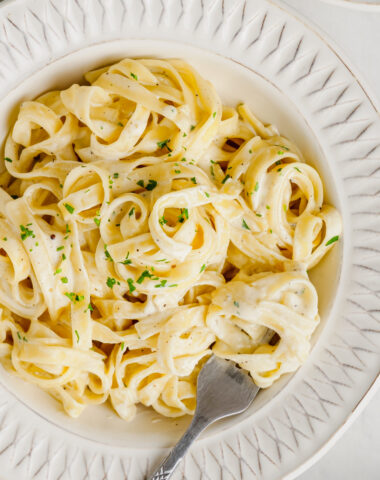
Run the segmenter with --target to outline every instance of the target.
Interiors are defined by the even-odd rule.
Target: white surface
[[[137,0],[90,0],[84,3],[73,0],[48,1],[42,0],[17,0],[2,4],[0,11],[1,31],[5,32],[1,40],[7,48],[0,50],[0,89],[6,91],[45,66],[48,62],[91,44],[117,38],[154,38],[155,49],[159,39],[189,43],[232,58],[247,65],[277,86],[297,107],[319,140],[332,175],[323,175],[326,180],[336,181],[336,190],[344,188],[346,195],[343,211],[345,221],[344,256],[357,265],[348,272],[348,262],[344,262],[344,270],[339,288],[344,291],[349,280],[354,283],[344,306],[334,304],[339,315],[332,314],[324,329],[320,329],[320,339],[307,362],[281,391],[249,419],[215,438],[209,437],[197,442],[174,478],[212,480],[229,477],[241,480],[282,478],[321,450],[334,433],[352,418],[351,414],[378,374],[379,338],[375,321],[368,311],[380,311],[380,298],[367,292],[380,291],[380,277],[372,270],[380,268],[380,257],[375,252],[379,238],[373,231],[373,193],[380,189],[380,178],[372,175],[373,165],[379,165],[376,151],[380,146],[380,119],[372,105],[352,74],[321,39],[301,23],[263,0],[216,0],[204,2]],[[1,393],[0,416],[0,463],[2,472],[7,479],[63,480],[85,478],[92,480],[103,478],[141,480],[163,452],[130,449],[91,442],[70,432],[67,419],[64,429],[44,420],[26,408],[4,388]],[[353,214],[351,219],[355,236],[351,234],[348,210]],[[98,415],[93,415],[89,424],[97,423]],[[118,43],[108,44],[111,52]],[[363,179],[356,182],[357,171]],[[122,9],[127,4],[137,8]],[[68,71],[74,70],[75,64],[68,66]],[[283,111],[282,102],[278,106],[279,113]],[[132,40],[124,43],[132,48]],[[83,60],[88,60],[87,53],[83,53]]]
[[[377,98],[379,105],[380,101],[380,37],[380,9],[376,12],[352,10],[325,4],[316,0],[286,0],[285,2],[305,17],[327,33],[330,38],[339,46],[359,72]],[[333,480],[337,479],[356,480],[360,478],[364,480],[374,480],[380,478],[380,459],[379,455],[380,435],[380,390],[374,397],[364,411],[332,449],[318,462],[298,478],[298,480]]]

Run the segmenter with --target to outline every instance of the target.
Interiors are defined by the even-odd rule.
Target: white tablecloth
[[[380,106],[380,6],[377,12],[340,7],[328,4],[320,0],[282,0],[282,4],[287,4],[295,11],[328,35],[327,39],[332,39],[366,83],[370,91],[377,99],[377,105]],[[378,391],[362,413],[324,457],[297,479],[301,480],[380,480],[380,391]]]

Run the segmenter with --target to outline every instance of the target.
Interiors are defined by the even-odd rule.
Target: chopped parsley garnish
[[[67,203],[65,203],[64,206],[69,213],[72,214],[73,214],[74,210],[75,210],[74,207]]]
[[[18,331],[17,330],[17,335],[19,340],[21,341],[22,339],[25,343],[26,342],[28,341],[26,337],[25,336],[21,336],[20,332]]]
[[[121,342],[120,347],[122,354],[124,352],[124,348],[125,346],[124,342]]]
[[[7,241],[7,237],[3,237],[3,241]]]
[[[222,184],[225,184],[228,179],[232,177],[228,174],[227,174],[222,181]]]
[[[54,272],[54,275],[56,275],[62,272],[62,270],[63,269],[59,268]]]
[[[191,131],[195,129],[195,125],[191,125],[190,130]]]
[[[187,135],[184,131],[183,136],[184,137],[188,136]]]
[[[141,180],[137,181],[137,185],[142,186],[140,187],[144,188],[144,182],[141,178]]]
[[[114,180],[115,179],[119,178],[119,173],[115,172],[113,175]]]
[[[65,292],[64,295],[68,297],[73,303],[79,302],[84,300],[84,296],[83,295],[79,295],[74,292]]]
[[[294,167],[294,169],[295,169],[300,173],[302,173],[300,169],[298,167]]]
[[[163,262],[168,263],[170,262],[166,259],[162,259],[155,261],[158,263],[159,262]]]
[[[180,174],[181,172],[181,171],[177,169],[173,171],[177,174]]]
[[[197,183],[196,177],[191,177],[190,181],[191,180],[194,184],[198,184]]]
[[[262,214],[258,213],[256,213],[254,214],[258,217],[262,217]]]
[[[117,125],[121,127],[125,127],[124,126],[122,122],[118,122],[118,124]]]
[[[66,233],[71,233],[71,231],[68,224],[65,225],[66,231]]]
[[[20,233],[21,238],[23,241],[28,237],[36,238],[34,233],[33,230],[29,229],[28,226],[32,224],[28,224],[27,226],[21,225],[20,224],[21,235]]]
[[[210,198],[210,194],[208,192],[204,192],[207,198]]]
[[[66,256],[63,252],[62,257],[62,261],[66,260]]]
[[[132,207],[128,214],[128,215],[130,218],[133,214],[135,210],[135,207]]]
[[[61,282],[65,284],[69,283],[68,282],[68,278],[66,277],[61,277]]]
[[[181,208],[181,213],[178,218],[178,221],[181,223],[183,223],[186,217],[187,220],[189,217],[188,213],[188,209],[186,208]]]
[[[168,286],[171,288],[172,287],[176,287],[179,285],[177,284],[172,284]]]
[[[164,217],[163,215],[159,220],[159,222],[162,226],[163,225],[167,223],[167,221]]]
[[[256,192],[259,190],[259,184],[257,181],[254,188],[255,193]]]
[[[92,307],[91,303],[89,303],[85,312],[88,311],[89,311],[93,312],[94,310],[93,305]]]
[[[252,154],[252,149],[249,149],[249,154]]]
[[[11,163],[14,161],[8,157],[4,157],[6,158],[4,160]]]
[[[128,250],[125,260],[121,261],[123,262],[118,262],[123,264],[125,265],[128,265],[132,263],[131,259],[128,258],[130,253]]]
[[[280,147],[284,150],[289,151],[289,148],[283,145],[281,145],[275,144],[274,146]]]
[[[284,203],[283,208],[286,213],[287,211],[287,207]]]
[[[324,245],[328,246],[338,241],[339,240],[339,236],[338,235],[333,237]]]
[[[281,165],[282,162],[280,161],[282,160],[278,160],[274,163],[277,165]]]
[[[167,281],[168,280],[164,279],[160,281],[160,283],[155,285],[155,288],[159,288],[167,286],[166,285]]]
[[[132,78],[136,80],[137,82],[138,78],[137,75],[135,73],[131,72],[130,74]]]
[[[200,270],[200,274],[201,273],[205,270],[206,266],[206,264],[203,264]]]
[[[276,153],[279,155],[283,155],[284,153],[285,152],[280,150]]]
[[[250,230],[250,227],[249,227],[244,219],[242,219],[242,227],[248,230]]]
[[[75,334],[77,338],[77,343],[79,343],[80,338],[79,334],[77,330],[75,330]]]
[[[146,190],[150,191],[154,189],[157,185],[157,181],[153,180],[154,179],[149,179],[148,183],[146,187]]]
[[[212,115],[214,119],[216,116],[216,112],[215,113],[214,111]]]
[[[268,205],[266,205],[266,209],[269,210],[270,210],[270,206]]]
[[[94,222],[99,228],[100,224],[100,218],[96,217],[94,217]]]
[[[239,302],[235,301],[234,300],[234,305],[237,309],[238,308],[240,307]]]
[[[104,251],[106,259],[107,260],[111,262],[113,262],[113,258],[112,257],[108,251],[107,249],[107,245],[105,243],[104,247]]]
[[[145,278],[151,278],[153,276],[148,270],[144,270],[141,274],[137,281],[138,284],[142,284]]]
[[[157,142],[158,147],[161,149],[163,149],[165,147],[170,151],[168,152],[172,152],[172,150],[168,145],[168,144],[170,141],[170,139],[168,139],[161,141]]]
[[[210,166],[210,171],[212,176],[215,177],[214,168],[213,170],[213,165]]]
[[[112,278],[113,277],[108,277],[106,283],[108,287],[112,289],[113,287],[116,283],[116,279]]]
[[[135,288],[133,280],[132,278],[128,278],[127,281],[129,288],[129,292],[132,293],[135,289],[136,291],[136,286]]]

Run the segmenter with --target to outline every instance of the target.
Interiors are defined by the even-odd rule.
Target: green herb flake
[[[124,353],[124,350],[125,346],[124,342],[121,342],[120,347],[122,353]]]
[[[254,189],[254,190],[256,193],[259,189],[259,182],[256,182]]]
[[[164,217],[163,215],[159,220],[159,222],[162,226],[163,225],[167,223],[167,221]]]
[[[205,270],[206,266],[206,264],[203,264],[200,270],[200,274],[201,273]]]
[[[157,185],[157,181],[156,181],[152,179],[150,179],[147,184],[146,188],[148,191],[152,191]]]
[[[193,131],[195,129],[195,125],[191,125],[190,130],[191,131]]]
[[[275,163],[275,165],[278,165],[276,166],[281,165],[282,161],[281,163],[281,160],[277,160]]]
[[[210,194],[208,192],[204,192],[207,198],[210,198]]]
[[[130,73],[130,74],[133,79],[137,81],[138,79],[137,75],[135,73],[131,72]]]
[[[3,237],[3,241],[7,241],[7,237]]]
[[[30,237],[35,238],[35,235],[33,231],[27,227],[31,225],[31,223],[26,226],[22,225],[20,225],[21,235],[20,233],[21,238],[23,241],[27,238]]]
[[[148,270],[144,270],[141,274],[137,281],[138,284],[142,284],[146,277],[147,278],[151,278],[153,276]]]
[[[167,280],[168,279],[164,279],[160,281],[160,283],[155,285],[155,288],[162,288],[166,286]]]
[[[124,124],[122,122],[118,122],[118,124],[117,125],[121,127],[124,127]]]
[[[62,257],[62,261],[66,260],[66,256],[63,252]]]
[[[241,307],[240,306],[239,302],[235,301],[234,302],[234,306],[237,308]]]
[[[108,277],[106,283],[108,287],[112,289],[113,287],[116,283],[116,279],[112,278],[113,277]]]
[[[119,174],[120,173],[116,172],[113,174],[113,178],[115,179],[119,178]]]
[[[128,215],[130,218],[133,214],[135,210],[135,207],[132,207],[128,214]]]
[[[232,177],[228,174],[227,174],[222,181],[222,184],[225,184],[228,179]]]
[[[181,172],[181,171],[177,169],[173,171],[177,174],[180,174]]]
[[[62,270],[63,269],[59,268],[54,272],[54,275],[56,275],[62,272]]]
[[[132,293],[135,289],[136,291],[136,286],[135,288],[133,280],[132,278],[128,278],[127,281],[129,288],[129,292]]]
[[[283,155],[284,153],[285,152],[280,150],[276,153],[279,155]]]
[[[170,151],[168,152],[172,152],[172,150],[168,145],[168,144],[170,141],[170,139],[168,139],[161,141],[157,142],[158,147],[161,149],[163,149],[165,147]]]
[[[100,218],[96,217],[94,217],[94,222],[97,226],[98,228],[100,225]]]
[[[77,343],[79,343],[80,339],[80,338],[79,334],[77,330],[75,330],[75,334],[77,339]]]
[[[197,182],[196,177],[191,177],[191,179],[189,179],[193,182],[191,183],[197,184]]]
[[[144,188],[144,182],[142,179],[136,182],[137,184],[138,185],[143,188]]]
[[[283,208],[284,212],[287,212],[287,207],[284,203]]]
[[[88,311],[93,312],[94,310],[93,305],[92,307],[91,303],[89,303],[85,312]]]
[[[254,214],[258,217],[262,217],[262,214],[258,213],[256,213]]]
[[[61,277],[61,282],[65,284],[69,283],[68,282],[68,278],[66,277]]]
[[[14,161],[8,157],[5,157],[4,160],[10,163],[11,163]]]
[[[302,173],[300,169],[298,167],[294,167],[294,169],[298,171],[300,173]]]
[[[339,235],[337,235],[331,238],[326,242],[325,246],[328,246],[338,241],[339,239]]]
[[[270,210],[270,206],[268,205],[266,205],[266,209],[269,210]]]
[[[244,219],[242,219],[242,227],[247,230],[250,230],[250,227],[249,227]]]
[[[74,207],[67,203],[65,203],[64,206],[69,213],[72,214],[73,214],[73,213],[75,209]]]
[[[80,302],[84,300],[84,296],[83,295],[79,295],[74,292],[65,292],[64,295],[68,297],[73,303]]]
[[[214,119],[216,116],[216,112],[215,113],[214,111],[212,115]]]
[[[252,149],[249,149],[249,154],[252,154]]]
[[[104,251],[106,259],[107,260],[111,262],[113,262],[113,259],[109,252],[108,251],[106,243],[104,246]]]
[[[121,261],[123,262],[118,262],[125,265],[130,265],[132,262],[130,258],[129,260],[129,256],[130,252],[128,251],[126,256],[125,260]]]

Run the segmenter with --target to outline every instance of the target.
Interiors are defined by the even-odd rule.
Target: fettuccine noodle
[[[296,146],[278,133],[277,129],[258,120],[244,103],[235,108],[224,106],[212,85],[182,60],[125,59],[116,64],[86,74],[87,85],[74,84],[66,90],[49,92],[32,101],[24,101],[5,144],[4,160],[0,174],[0,361],[10,371],[45,390],[61,402],[66,413],[76,418],[88,404],[110,402],[117,413],[127,421],[134,417],[138,403],[151,406],[162,415],[173,417],[195,412],[197,373],[211,353],[233,360],[249,372],[259,387],[268,387],[285,372],[293,372],[305,361],[310,349],[310,338],[319,320],[317,293],[307,274],[337,241],[341,231],[340,215],[333,207],[323,203],[323,184],[317,171],[306,163]]]

